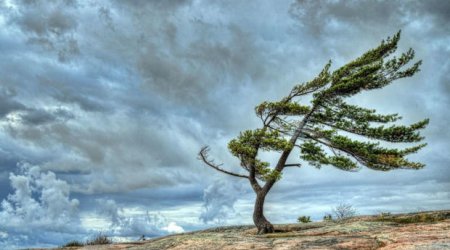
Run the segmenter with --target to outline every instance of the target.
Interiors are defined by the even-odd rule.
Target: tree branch
[[[299,167],[300,169],[301,165],[302,164],[296,163],[294,164],[286,164],[283,166],[288,167]]]
[[[225,170],[219,167],[223,164],[214,164],[214,162],[213,161],[208,159],[208,155],[209,147],[207,146],[203,146],[199,153],[199,159],[201,160],[207,165],[220,172],[225,173],[232,176],[244,178],[248,179],[249,178],[248,176],[235,173]]]
[[[308,135],[309,138],[330,148],[334,152],[333,148],[334,149],[338,150],[347,154],[353,158],[362,165],[365,166],[367,161],[367,160],[358,155],[357,155],[352,152],[348,150],[333,146],[333,145],[328,142],[325,142],[321,140],[320,139],[310,135]],[[326,139],[325,137],[324,139]]]
[[[312,106],[312,107],[310,111],[304,117],[297,127],[289,141],[291,145],[295,145],[295,143],[302,133],[303,128],[304,128],[308,121],[310,117],[315,111],[317,107],[317,103]],[[274,170],[279,172],[280,174],[284,168],[286,164],[286,162],[289,156],[292,151],[292,147],[291,149],[284,150],[281,155]],[[268,192],[271,189],[275,182],[275,180],[271,180],[267,181],[263,188],[264,192]]]
[[[250,174],[248,178],[250,182],[252,187],[257,194],[261,189],[261,187],[260,185],[256,179],[256,170],[254,166],[250,166],[249,171]]]

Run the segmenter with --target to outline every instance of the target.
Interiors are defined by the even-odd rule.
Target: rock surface
[[[69,249],[127,249],[134,250],[153,249],[157,250],[166,249],[178,250],[185,249],[230,249],[339,249],[450,249],[450,210],[446,211],[439,211],[397,215],[386,214],[375,216],[364,216],[352,218],[341,222],[320,222],[301,224],[275,225],[277,233],[262,235],[256,235],[256,229],[252,226],[238,226],[224,227],[163,237],[146,241],[98,246],[87,246],[79,248],[65,248]]]

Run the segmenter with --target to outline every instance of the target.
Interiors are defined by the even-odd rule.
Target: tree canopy
[[[255,113],[261,119],[262,127],[257,129],[244,131],[229,142],[228,147],[231,153],[240,160],[241,167],[248,171],[248,175],[237,174],[223,169],[208,158],[208,147],[201,148],[200,157],[205,163],[219,171],[238,177],[248,178],[255,192],[264,198],[275,182],[279,180],[285,167],[300,166],[300,163],[286,164],[287,159],[295,147],[299,148],[300,159],[315,167],[330,165],[345,171],[355,171],[364,166],[376,170],[387,171],[395,169],[419,169],[424,167],[424,163],[409,161],[406,157],[427,145],[420,142],[424,139],[419,132],[430,122],[425,119],[409,125],[400,125],[394,124],[402,118],[397,114],[380,114],[375,110],[348,103],[346,99],[362,92],[383,88],[398,79],[410,77],[419,71],[421,61],[413,62],[414,50],[410,49],[398,56],[394,56],[400,36],[399,32],[392,37],[382,41],[379,46],[368,51],[358,58],[330,73],[331,61],[326,64],[318,75],[311,81],[295,85],[287,96],[276,102],[264,102],[255,107]],[[259,158],[259,151],[273,151],[281,153],[278,162],[273,166]],[[310,103],[301,103],[303,96],[312,96]],[[412,143],[416,144],[408,147],[403,146]],[[263,224],[268,226],[267,222],[264,217]],[[264,182],[262,187],[257,180]]]

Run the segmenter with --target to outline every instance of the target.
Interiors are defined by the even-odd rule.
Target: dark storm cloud
[[[151,107],[144,107],[148,109],[154,109],[157,104],[161,109],[169,108],[174,112],[180,110],[184,113],[194,114],[200,117],[202,123],[209,123],[215,126],[236,126],[227,117],[231,113],[241,112],[237,105],[243,98],[256,98],[240,91],[241,89],[256,82],[260,85],[270,85],[266,77],[271,76],[271,68],[276,68],[276,64],[259,63],[255,62],[270,62],[269,58],[264,47],[255,43],[252,33],[242,31],[236,24],[219,21],[211,23],[200,15],[192,14],[188,11],[195,7],[188,4],[176,5],[173,11],[180,16],[175,19],[174,14],[166,15],[152,5],[136,5],[120,2],[128,18],[126,24],[135,28],[140,32],[132,34],[127,34],[126,27],[115,26],[116,34],[121,32],[122,36],[113,36],[104,38],[105,48],[116,51],[120,57],[130,61],[129,63],[137,72],[140,91],[144,91],[150,100],[140,102],[139,94],[135,95],[135,100],[126,100],[128,105],[133,105],[133,109],[139,108],[138,104],[151,102],[156,93],[160,101]],[[112,24],[124,18],[108,8]],[[137,45],[119,49],[108,46],[131,43]],[[214,115],[219,112],[224,115],[218,117]],[[142,13],[147,13],[144,17]]]
[[[1,185],[11,187],[0,193],[0,200],[8,200],[8,195],[17,191],[17,179],[36,183],[45,176],[54,176],[51,183],[69,187],[71,192],[60,196],[63,205],[77,197],[81,224],[89,229],[91,220],[105,220],[115,236],[131,236],[140,232],[157,235],[178,230],[205,227],[199,217],[211,222],[229,216],[221,223],[250,223],[253,195],[244,180],[215,181],[223,176],[197,162],[196,155],[200,147],[207,144],[212,148],[211,155],[229,169],[239,171],[239,163],[227,152],[226,143],[241,131],[259,126],[259,121],[253,114],[253,107],[264,100],[276,100],[285,95],[293,85],[312,79],[331,58],[335,69],[402,29],[399,51],[414,47],[418,59],[424,60],[421,72],[412,78],[396,83],[382,90],[366,93],[350,101],[363,106],[377,109],[382,113],[400,113],[407,124],[429,116],[431,123],[424,132],[429,146],[414,157],[428,165],[424,170],[383,173],[363,170],[358,173],[346,173],[330,168],[319,170],[305,166],[299,169],[289,169],[268,198],[267,213],[274,222],[294,221],[300,210],[317,218],[341,201],[350,201],[364,213],[379,210],[405,211],[422,201],[421,207],[432,209],[444,208],[448,200],[449,180],[449,156],[441,149],[450,147],[447,109],[450,104],[449,63],[449,3],[444,1],[196,1],[0,1],[0,98],[0,143]],[[36,177],[19,172],[17,162],[29,162],[39,166],[41,173]],[[7,231],[14,235],[28,235],[35,245],[46,240],[8,225]],[[14,212],[3,209],[0,213],[5,216]],[[290,160],[297,163],[297,151]],[[44,205],[35,202],[42,212]],[[11,171],[17,178],[9,179]]]
[[[136,67],[139,78],[131,79],[122,76],[127,69],[117,68],[118,58],[111,61],[99,57],[100,61],[95,62],[84,61],[88,66],[79,68],[76,76],[69,68],[53,67],[39,74],[34,86],[56,100],[58,105],[68,105],[75,104],[84,111],[102,112],[108,110],[119,112],[124,109],[137,117],[120,116],[131,122],[121,122],[125,127],[92,128],[88,127],[99,124],[91,120],[105,115],[95,114],[83,121],[83,129],[65,123],[51,124],[40,127],[13,127],[8,130],[15,136],[30,141],[36,146],[51,145],[55,149],[70,149],[77,157],[67,157],[65,161],[55,160],[59,165],[55,171],[66,168],[73,169],[72,160],[81,163],[78,169],[92,168],[93,180],[99,175],[112,176],[92,184],[89,192],[118,190],[122,185],[118,178],[124,181],[131,188],[167,184],[173,184],[172,177],[168,178],[164,172],[152,171],[153,181],[146,180],[129,182],[129,178],[121,179],[122,172],[128,172],[133,168],[144,170],[134,171],[139,180],[143,173],[151,174],[145,167],[149,162],[164,166],[196,166],[195,154],[201,144],[197,141],[188,154],[184,150],[178,151],[175,145],[190,138],[180,139],[179,133],[197,140],[206,137],[199,132],[185,126],[199,127],[198,123],[185,116],[199,113],[193,108],[201,108],[200,115],[205,117],[204,121],[224,128],[236,124],[223,116],[215,116],[219,111],[226,114],[230,99],[223,96],[240,88],[240,84],[248,85],[255,80],[263,79],[265,69],[253,61],[265,61],[251,39],[244,38],[251,33],[241,31],[235,24],[209,24],[204,20],[191,20],[190,16],[186,17],[189,25],[195,34],[192,39],[177,38],[179,29],[183,28],[184,22],[178,22],[154,9],[154,5],[136,6],[132,4],[121,10],[126,12],[124,23],[130,23],[145,32],[128,34],[124,27],[115,26],[116,33],[108,35],[97,41],[105,51],[117,51],[117,57],[121,59],[131,58],[130,62],[125,61],[125,67]],[[111,24],[122,19],[117,13],[117,5],[99,7],[104,18],[105,9],[114,8],[108,16]],[[123,47],[119,50],[111,45],[120,46],[130,41],[137,41],[143,53],[139,53],[134,46]],[[100,51],[87,47],[82,47],[84,54],[98,55]],[[26,115],[28,121],[48,118],[35,113],[35,117]],[[175,124],[173,129],[176,134],[167,135],[167,128]],[[170,7],[177,10],[187,7],[186,3]],[[106,81],[92,81],[91,73]],[[190,179],[178,175],[172,176],[179,181]],[[51,66],[46,62],[37,63],[37,67]],[[124,82],[119,82],[111,77],[110,73],[119,77]],[[112,66],[110,71],[105,70],[103,64]],[[230,72],[232,78],[224,77],[224,72]],[[170,110],[176,115],[169,115],[162,109]],[[156,14],[142,16],[143,11]],[[118,123],[113,119],[106,119],[105,122]],[[46,167],[57,166],[49,162]],[[161,30],[161,23],[163,27],[161,36],[157,35]],[[209,72],[220,72],[216,76]],[[212,41],[207,38],[218,37]]]
[[[20,1],[16,9],[9,9],[10,21],[18,26],[28,38],[28,42],[39,46],[44,49],[55,53],[59,61],[64,62],[68,60],[73,56],[79,54],[78,42],[74,36],[78,23],[74,11],[77,7],[77,1],[42,1]]]
[[[299,25],[317,35],[330,34],[338,29],[345,29],[345,33],[354,34],[362,31],[367,36],[374,36],[373,31],[378,32],[386,31],[386,29],[400,29],[409,25],[413,26],[420,25],[415,28],[423,28],[425,33],[432,31],[437,31],[441,32],[449,29],[446,25],[442,25],[449,21],[448,11],[450,10],[450,5],[445,1],[436,0],[428,1],[402,1],[398,0],[390,1],[321,1],[299,0],[291,6],[290,12],[292,16],[300,21]],[[427,23],[420,24],[422,21]]]
[[[15,91],[11,89],[1,89],[0,94],[0,119],[4,118],[7,115],[12,112],[16,111],[25,110],[26,108],[24,105],[13,99],[14,95],[15,95]]]
[[[175,207],[181,204],[190,205],[195,205],[201,203],[204,193],[204,188],[207,186],[200,185],[193,183],[183,184],[175,186],[171,186],[153,187],[137,189],[126,193],[121,192],[111,193],[106,195],[107,199],[113,200],[120,204],[130,206],[142,208],[143,210],[158,211],[163,211],[170,207]],[[74,195],[74,197],[80,200],[85,200],[89,202],[79,204],[82,209],[92,210],[94,208],[89,204],[98,199],[106,198],[104,194],[80,194],[82,193]],[[70,176],[61,176],[65,179],[70,179]],[[197,214],[201,213],[200,209]]]
[[[0,94],[0,119],[15,119],[6,117],[10,114],[15,114],[20,118],[20,122],[27,126],[38,125],[53,122],[59,119],[65,120],[74,118],[73,114],[70,111],[62,109],[58,109],[50,111],[29,107],[19,102],[14,99],[17,94],[14,89],[2,88]]]
[[[44,124],[54,122],[58,120],[61,120],[66,121],[66,120],[74,118],[74,115],[68,111],[63,109],[57,109],[53,111],[38,110],[32,109],[30,109],[22,115],[21,116],[21,120],[25,125],[30,126]]]

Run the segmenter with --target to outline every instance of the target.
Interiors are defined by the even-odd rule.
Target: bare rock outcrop
[[[87,246],[80,249],[127,249],[134,250],[153,249],[157,250],[166,249],[176,250],[193,249],[227,249],[231,250],[246,249],[356,249],[360,250],[367,249],[450,249],[450,211],[427,212],[395,215],[385,214],[374,216],[362,216],[339,222],[319,222],[303,224],[275,225],[276,232],[271,234],[257,235],[255,226],[239,226],[223,227],[188,233],[173,235],[141,242],[107,245],[109,246]]]

